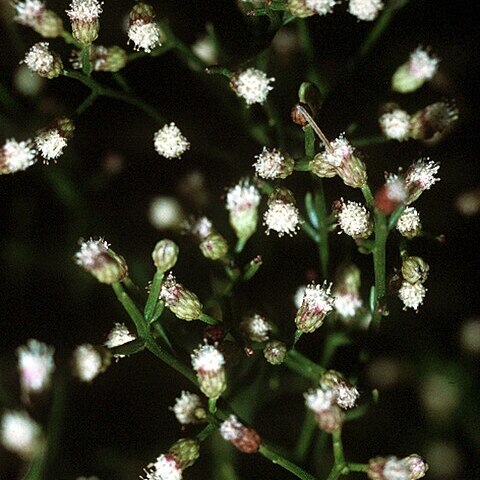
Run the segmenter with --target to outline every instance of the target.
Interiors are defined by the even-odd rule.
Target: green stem
[[[275,450],[263,441],[258,452],[273,462],[274,464],[278,464],[297,477],[303,480],[316,480],[314,476],[307,472],[297,465],[291,462],[282,456],[278,454]]]
[[[302,463],[304,462],[307,455],[311,446],[314,435],[318,428],[318,426],[316,422],[313,414],[310,409],[306,409],[305,415],[300,434],[295,449],[295,458]]]
[[[68,32],[64,30],[61,34],[61,35],[66,43],[76,46],[78,48],[83,49],[83,44],[79,42]]]
[[[405,205],[401,205],[392,213],[389,219],[388,226],[388,230],[390,231],[395,228],[399,219],[403,213],[406,207]]]
[[[312,361],[296,350],[292,349],[288,353],[285,359],[284,364],[290,369],[300,374],[305,377],[313,380],[317,382],[320,376],[325,372],[324,368]]]
[[[375,281],[375,294],[376,302],[375,311],[373,312],[373,321],[378,324],[382,315],[380,309],[381,304],[386,293],[386,243],[388,235],[388,231],[385,217],[381,212],[377,211],[375,213],[375,246],[373,250],[374,271]]]
[[[209,314],[202,313],[197,319],[209,325],[216,325],[222,322],[218,320],[208,315]]]
[[[79,115],[83,114],[95,101],[97,99],[98,95],[96,92],[92,91],[89,95],[79,106],[76,110],[76,114]]]
[[[82,70],[85,75],[90,76],[93,70],[93,67],[90,61],[90,49],[91,49],[90,45],[87,45],[82,48],[81,56],[82,60]]]
[[[234,250],[236,254],[240,254],[243,250],[246,244],[248,239],[238,239],[238,240],[235,246]]]
[[[217,399],[208,398],[208,408],[209,412],[214,416],[217,410],[217,404],[216,406]]]
[[[344,468],[345,464],[346,464],[341,436],[341,429],[337,429],[332,433],[333,449],[335,464],[336,467],[340,468]]]
[[[148,297],[145,305],[144,312],[145,320],[149,323],[152,321],[157,303],[158,301],[162,283],[164,275],[163,272],[157,271],[154,276]]]
[[[196,439],[200,442],[202,442],[206,439],[214,432],[217,430],[216,426],[213,424],[208,424],[207,426],[196,435]]]
[[[323,276],[324,278],[328,277],[329,248],[328,239],[328,232],[327,213],[325,193],[322,180],[319,178],[318,185],[318,190],[315,199],[315,205],[319,221],[318,232],[320,237],[317,244]]]
[[[145,339],[150,335],[147,325],[143,316],[138,309],[131,298],[129,296],[124,290],[122,285],[118,282],[111,285],[119,301],[122,305],[134,323],[137,331],[138,336]]]
[[[351,463],[349,462],[347,465],[349,471],[356,472],[367,472],[369,468],[369,464]]]
[[[370,188],[368,184],[365,184],[361,189],[364,197],[369,208],[370,209],[372,209],[374,204],[374,198]]]

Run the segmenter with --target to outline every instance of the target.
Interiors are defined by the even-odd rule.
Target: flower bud
[[[128,275],[128,268],[125,260],[110,249],[108,243],[101,238],[97,240],[91,239],[85,242],[80,242],[80,250],[75,255],[75,262],[90,273],[102,283],[110,284],[122,281]]]
[[[408,256],[403,259],[401,270],[403,278],[409,283],[414,284],[418,282],[423,283],[425,282],[428,276],[429,266],[422,258],[414,256]]]
[[[272,340],[267,343],[263,351],[264,356],[268,363],[275,365],[279,365],[283,363],[285,359],[287,352],[287,348],[285,343],[277,340]]]
[[[192,292],[188,290],[181,284],[177,282],[175,277],[171,272],[167,278],[163,281],[159,298],[165,302],[165,304],[178,318],[189,321],[199,318],[202,313],[203,306],[196,295]]]
[[[433,140],[440,137],[443,133],[452,128],[459,116],[459,112],[454,102],[448,102],[442,101],[430,105],[419,111],[412,117],[411,124],[411,134],[412,138],[422,140]]]
[[[305,18],[311,16],[315,14],[314,10],[306,6],[306,0],[288,0],[287,7],[288,11],[293,15],[299,18]]]
[[[410,207],[406,207],[404,211],[398,220],[396,227],[400,234],[405,237],[411,239],[417,236],[421,233],[422,229],[422,225],[420,219],[418,211],[413,207],[409,206]]]
[[[330,163],[326,161],[324,153],[323,152],[315,155],[313,159],[310,161],[309,166],[311,172],[321,178],[330,178],[334,177],[337,173],[336,167]]]
[[[200,389],[207,397],[214,400],[220,397],[226,388],[226,375],[224,366],[225,362],[224,356],[218,349],[211,345],[204,345],[193,351],[191,356],[193,369],[196,371]]]
[[[227,192],[226,201],[226,207],[230,214],[230,223],[236,234],[238,239],[246,242],[256,230],[258,218],[258,207],[261,197],[259,192],[255,186],[251,185],[249,179],[242,179],[238,184]]]
[[[94,71],[116,72],[124,68],[127,62],[127,55],[124,49],[117,46],[107,47],[99,45],[91,45],[89,52],[89,59]],[[82,69],[82,52],[78,51],[74,51],[73,54],[72,64],[75,69]]]
[[[312,283],[306,287],[303,297],[301,305],[296,314],[295,322],[298,330],[304,333],[311,333],[321,326],[327,314],[333,309],[334,299],[330,294],[332,285],[325,282],[321,285]]]
[[[225,440],[229,441],[239,450],[244,453],[255,453],[259,450],[261,442],[260,436],[258,434],[254,429],[246,427],[239,421],[235,415],[229,415],[231,416],[220,425],[220,433]]]
[[[154,264],[159,272],[164,273],[169,270],[177,263],[179,248],[176,243],[168,239],[163,239],[157,243],[152,253],[152,257]]]
[[[200,244],[200,249],[203,255],[207,258],[213,260],[218,260],[223,258],[227,255],[228,251],[228,244],[225,238],[221,235],[217,233],[212,233],[205,238]]]
[[[70,6],[70,10],[65,11],[70,18],[72,29],[72,34],[75,39],[84,45],[90,45],[98,36],[100,26],[99,23],[99,16],[102,12],[101,3],[97,0],[72,0]]]
[[[39,20],[33,27],[35,31],[45,38],[55,38],[60,36],[64,32],[63,23],[62,19],[53,11],[46,9],[43,14]]]
[[[262,153],[256,156],[255,155],[256,161],[253,165],[255,167],[256,173],[259,177],[266,179],[284,179],[291,175],[294,169],[294,160],[288,153],[284,153],[276,149],[270,149],[264,146]]]
[[[408,188],[405,183],[403,175],[391,174],[386,174],[386,183],[375,193],[374,204],[376,209],[377,209],[385,215],[389,215],[398,207],[406,202],[408,197]]]
[[[412,454],[402,459],[408,464],[409,472],[409,480],[417,480],[424,477],[429,467],[427,463],[417,454]]]
[[[50,79],[57,77],[63,73],[63,65],[59,55],[49,49],[49,43],[45,42],[40,42],[32,46],[28,52],[27,52],[23,61],[31,71],[43,77]]]
[[[320,377],[320,385],[323,389],[332,391],[335,397],[336,404],[343,409],[349,409],[354,407],[359,395],[358,389],[349,383],[341,373],[333,370],[328,370]]]
[[[255,314],[244,319],[240,324],[240,328],[244,334],[250,341],[257,342],[263,342],[268,341],[269,337],[268,333],[272,330],[272,326],[265,318],[258,314]]]
[[[343,425],[345,417],[344,412],[336,405],[334,405],[327,409],[315,414],[315,419],[320,429],[328,433],[332,433],[340,429]]]
[[[187,468],[193,465],[199,457],[199,442],[192,439],[184,438],[176,441],[169,449],[169,453],[173,455],[177,464],[182,471]]]

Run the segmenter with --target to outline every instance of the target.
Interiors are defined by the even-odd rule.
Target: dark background
[[[380,187],[384,172],[407,166],[422,154],[441,162],[441,181],[416,202],[426,231],[445,235],[445,244],[425,239],[412,242],[411,253],[423,256],[431,268],[426,299],[418,314],[401,311],[400,301],[391,299],[391,313],[374,337],[354,332],[355,345],[339,350],[331,365],[356,377],[367,399],[372,388],[380,388],[380,399],[363,418],[346,425],[344,437],[347,458],[365,462],[377,454],[423,454],[431,464],[431,479],[478,479],[480,440],[478,429],[478,356],[462,349],[458,335],[465,320],[478,314],[478,216],[462,217],[454,206],[459,194],[478,185],[478,130],[477,103],[478,45],[475,38],[477,1],[411,1],[397,16],[368,57],[347,78],[341,74],[372,26],[338,8],[332,16],[309,19],[319,64],[334,87],[323,106],[318,121],[331,138],[355,122],[355,137],[378,135],[377,116],[382,103],[395,100],[411,113],[442,98],[455,98],[460,109],[460,126],[438,146],[393,142],[364,148],[372,188]],[[158,232],[147,220],[149,202],[157,195],[176,195],[188,213],[206,213],[233,245],[234,239],[223,204],[224,189],[252,170],[253,157],[262,147],[246,135],[240,116],[230,115],[244,108],[221,78],[193,72],[172,52],[156,58],[146,57],[128,65],[123,73],[137,94],[157,108],[168,121],[175,121],[193,146],[180,160],[166,160],[155,153],[151,136],[160,126],[140,111],[110,99],[100,99],[76,121],[76,135],[58,164],[43,167],[40,163],[23,172],[1,178],[0,297],[0,382],[5,404],[19,402],[15,360],[15,347],[34,337],[55,346],[58,377],[68,370],[68,355],[79,343],[101,344],[114,322],[129,322],[109,288],[98,283],[71,261],[79,238],[102,235],[127,259],[133,280],[143,288],[154,273],[149,255],[157,240],[167,235],[179,243],[182,255],[175,269],[178,279],[205,299],[210,293],[210,265],[191,240],[172,232]],[[68,380],[68,400],[60,442],[49,479],[67,479],[96,474],[102,480],[136,478],[144,467],[183,434],[168,408],[189,384],[146,352],[116,363],[89,386]],[[244,262],[261,253],[265,264],[251,283],[240,291],[237,316],[259,308],[278,324],[285,339],[293,333],[294,310],[291,297],[310,271],[318,271],[316,247],[301,233],[294,238],[266,237],[260,227],[240,258]],[[2,2],[3,20],[0,81],[15,96],[17,107],[3,106],[0,119],[1,138],[24,140],[59,114],[71,115],[89,91],[75,80],[61,78],[46,82],[39,95],[31,99],[15,91],[12,78],[27,48],[39,39],[33,32],[7,21],[9,6]],[[152,2],[160,17],[168,19],[173,32],[187,44],[192,44],[211,22],[224,47],[222,61],[232,69],[247,65],[270,43],[266,22],[246,18],[232,1],[172,1]],[[287,448],[293,447],[303,419],[303,384],[290,381],[291,389],[268,403],[258,399],[259,406],[249,419],[261,434]],[[268,74],[276,78],[272,95],[288,133],[288,147],[293,154],[301,154],[302,143],[288,117],[300,84],[305,79],[306,61],[300,50],[286,57],[276,52],[270,58]],[[440,80],[404,97],[390,92],[390,76],[418,45],[428,45],[441,59]],[[202,452],[201,460],[185,473],[185,478],[236,478],[222,473],[221,459],[236,455],[217,435]],[[120,26],[132,3],[120,0],[104,4],[99,43],[125,45],[126,36]],[[371,258],[358,254],[349,238],[331,235],[332,268],[351,258],[362,268],[364,299],[372,280]],[[259,456],[237,456],[237,478],[294,478]],[[210,201],[200,209],[189,195],[179,195],[179,183],[187,173],[198,170],[205,175]],[[189,335],[193,346],[201,340],[201,326],[168,319],[167,328],[174,338]],[[4,449],[0,453],[0,479],[19,478],[22,465]],[[302,340],[301,349],[318,361],[324,339],[332,325]],[[343,196],[360,201],[358,194],[334,179],[326,182],[328,202]],[[300,172],[284,183],[300,198],[316,182]],[[312,451],[307,468],[322,478],[327,477],[329,456]],[[45,394],[29,411],[44,425],[47,420],[51,396]],[[399,267],[395,239],[389,243],[388,270]],[[427,409],[420,393],[429,388],[428,398],[439,398],[440,410]],[[366,342],[370,351],[368,367],[355,360]],[[50,42],[67,63],[69,50],[59,39]],[[120,157],[121,166],[116,173],[105,168],[112,155]],[[255,122],[266,122],[262,109],[254,107],[249,111]],[[278,369],[258,367],[262,375],[276,377]],[[47,6],[61,13],[65,2],[51,1]],[[224,158],[208,154],[210,146],[223,152]],[[108,74],[98,74],[94,77],[113,85]],[[254,357],[250,366],[263,364]],[[246,393],[250,378],[244,378]]]

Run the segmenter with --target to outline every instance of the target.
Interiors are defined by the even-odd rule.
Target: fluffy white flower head
[[[65,137],[61,135],[59,131],[55,128],[41,133],[35,138],[36,145],[39,152],[44,159],[44,163],[48,163],[49,160],[56,160],[63,153],[63,149],[67,146],[67,141]]]
[[[156,228],[161,230],[166,229],[175,229],[180,227],[184,219],[184,212],[179,202],[174,197],[160,196],[153,199],[150,205],[148,214],[150,223]]]
[[[98,351],[90,344],[85,344],[77,347],[74,352],[73,357],[73,365],[76,376],[83,382],[90,382],[100,373],[104,370],[104,367],[102,357]]]
[[[293,203],[285,202],[281,200],[276,200],[271,202],[267,210],[264,214],[264,224],[266,227],[266,234],[269,235],[271,230],[277,231],[279,237],[281,237],[285,234],[292,236],[297,233],[300,228],[300,223],[301,223],[299,211]]]
[[[349,160],[353,153],[354,149],[348,141],[342,134],[337,138],[330,144],[334,151],[327,149],[324,157],[326,162],[335,167],[340,167],[344,162]]]
[[[66,12],[69,17],[71,21],[86,22],[92,22],[98,19],[102,11],[101,6],[103,2],[99,2],[98,0],[73,0],[70,4],[70,10],[66,10]]]
[[[396,456],[388,459],[383,468],[383,472],[382,473],[385,480],[410,480],[410,471],[407,462],[403,459],[397,459]]]
[[[216,372],[220,371],[223,367],[225,363],[224,356],[218,349],[211,345],[204,345],[193,351],[195,352],[191,355],[193,369],[198,372]]]
[[[411,118],[409,114],[403,110],[400,109],[396,109],[391,112],[382,115],[379,120],[380,126],[385,136],[390,139],[401,141],[407,140],[410,132],[410,122]]]
[[[102,238],[95,240],[91,238],[87,241],[83,241],[80,245],[80,249],[75,255],[75,259],[76,263],[84,268],[84,269],[89,270],[96,268],[101,257],[107,253],[109,248],[109,244]]]
[[[331,294],[332,283],[328,284],[325,280],[322,285],[311,283],[305,289],[301,305],[301,307],[305,307],[311,313],[325,315],[333,309],[334,302],[334,298]]]
[[[386,175],[386,183],[387,195],[388,199],[398,203],[402,203],[406,201],[408,196],[408,190],[405,184],[404,178],[396,174],[390,174],[392,173]]]
[[[381,0],[350,0],[348,10],[352,15],[356,16],[359,20],[368,21],[372,21],[376,19],[380,11],[383,9],[384,5]]]
[[[23,25],[31,27],[35,26],[45,11],[45,3],[39,0],[27,0],[23,2],[18,1],[14,3],[16,14],[14,18],[15,21]]]
[[[195,54],[203,61],[208,65],[213,65],[218,63],[218,54],[215,45],[209,37],[206,35],[200,38],[192,45],[192,49]]]
[[[237,417],[234,415],[230,415],[221,425],[219,430],[221,435],[225,440],[230,441],[239,439],[242,436],[244,428],[245,428],[242,423],[238,421]]]
[[[187,227],[188,231],[201,240],[203,240],[209,235],[213,232],[213,226],[211,220],[204,216],[197,219],[195,219],[189,222]]]
[[[180,397],[176,398],[175,404],[173,407],[173,411],[179,423],[183,425],[197,423],[199,419],[197,414],[201,411],[205,412],[203,405],[199,396],[193,393],[186,391],[182,391]]]
[[[293,162],[290,169],[289,161],[282,152],[276,149],[268,149],[267,147],[263,147],[262,153],[256,156],[255,155],[256,161],[253,165],[258,176],[265,179],[285,178],[290,174],[293,169]]]
[[[414,186],[422,190],[428,190],[437,182],[441,180],[435,176],[440,168],[440,164],[429,160],[428,157],[424,159],[420,159],[410,166],[407,171],[405,179],[406,186]]]
[[[154,136],[154,145],[157,153],[169,159],[178,158],[190,148],[190,144],[175,124],[172,122],[168,125],[166,125],[156,132]]]
[[[414,284],[404,281],[400,287],[398,295],[400,299],[404,305],[404,310],[411,308],[417,311],[419,306],[422,304],[426,293],[426,290],[422,283],[418,282]]]
[[[362,307],[363,303],[361,298],[357,295],[349,292],[337,292],[335,295],[334,306],[335,310],[341,317],[346,318],[351,318],[355,316],[358,310]]]
[[[109,349],[117,347],[125,344],[136,339],[135,335],[131,334],[125,324],[121,323],[115,323],[111,331],[110,331],[104,344]],[[114,356],[120,358],[124,356],[124,355],[117,354]]]
[[[35,154],[35,150],[30,147],[30,142],[17,142],[14,138],[6,141],[2,148],[0,150],[0,174],[7,173],[14,173],[18,171],[25,170],[36,162]]]
[[[41,428],[25,411],[8,411],[2,416],[0,427],[0,434],[1,442],[5,448],[16,453],[25,459],[32,459],[41,447]]]
[[[51,380],[51,376],[56,367],[53,360],[54,348],[47,345],[34,339],[29,339],[27,344],[19,347],[16,352],[18,359],[18,368],[20,372],[20,379],[22,391],[27,394],[30,392],[40,392],[49,387]]]
[[[317,388],[308,392],[304,394],[305,401],[305,405],[310,409],[316,413],[319,413],[323,411],[328,410],[334,405],[335,401],[335,395],[333,391],[328,389]]]
[[[160,38],[161,36],[161,31],[157,24],[153,21],[149,22],[145,22],[141,20],[137,20],[128,28],[128,37],[134,44],[134,50],[138,50],[142,49],[148,53],[157,46],[161,46]]]
[[[228,190],[226,197],[226,209],[233,213],[238,214],[257,208],[261,199],[261,195],[255,186],[250,184],[248,180],[242,180],[235,186]]]
[[[39,42],[32,46],[26,54],[23,61],[31,71],[37,73],[48,72],[52,70],[54,66],[55,62],[54,56],[52,54],[49,49],[49,42]]]
[[[320,15],[325,15],[331,13],[333,9],[337,2],[337,0],[305,0],[305,6]]]
[[[426,50],[421,47],[417,47],[417,49],[412,52],[410,56],[408,64],[409,72],[414,78],[424,80],[428,80],[432,78],[435,74],[437,70],[439,61],[437,57],[430,55],[427,50]]]
[[[408,206],[410,207],[406,207],[404,211],[398,220],[396,227],[401,235],[406,235],[410,232],[420,231],[422,227],[419,213],[414,207]]]
[[[269,92],[273,88],[270,84],[276,79],[272,78],[268,78],[266,74],[262,71],[254,68],[250,68],[235,74],[231,81],[231,86],[237,95],[237,96],[241,97],[246,101],[247,105],[251,105],[257,103],[263,104],[265,102]]]
[[[246,319],[241,322],[241,327],[244,332],[250,340],[257,342],[266,342],[269,338],[269,333],[272,329],[272,326],[265,318],[258,314],[254,314],[254,315]]]
[[[146,480],[182,480],[182,470],[177,464],[173,456],[171,455],[166,455],[162,454],[157,458],[155,462],[151,467],[147,474]]]
[[[370,214],[364,206],[357,202],[349,201],[342,203],[342,207],[337,215],[340,228],[342,229],[344,233],[355,238],[367,238],[371,233],[372,228],[371,223]]]

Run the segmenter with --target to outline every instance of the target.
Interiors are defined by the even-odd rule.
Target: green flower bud
[[[175,442],[171,447],[169,451],[174,457],[177,464],[182,471],[187,468],[193,465],[199,457],[199,442],[193,439],[183,438]]]
[[[407,281],[412,284],[420,283],[424,283],[428,277],[429,266],[422,258],[414,256],[410,256],[403,259],[401,270],[403,278]]]
[[[157,243],[152,253],[152,258],[157,270],[163,273],[171,269],[176,263],[178,258],[179,248],[173,241],[167,239],[163,239]]]
[[[95,71],[116,72],[124,68],[127,62],[127,54],[125,50],[117,46],[108,47],[100,46],[91,46],[90,61]]]
[[[42,36],[46,38],[55,38],[62,35],[64,29],[62,20],[54,11],[50,10],[45,10],[41,16],[38,22],[33,25],[33,29]]]
[[[337,173],[335,166],[329,163],[325,159],[323,152],[315,155],[313,159],[310,162],[309,167],[312,173],[322,178],[330,178],[334,177]]]
[[[203,306],[196,295],[192,292],[188,290],[181,284],[177,283],[176,279],[171,272],[165,281],[163,282],[160,294],[160,299],[164,301],[166,305],[178,318],[189,321],[199,318],[202,313]]]
[[[315,12],[311,9],[307,7],[304,0],[288,0],[287,8],[291,14],[297,17],[302,18],[312,16]]]
[[[272,340],[267,343],[263,351],[264,356],[268,363],[274,365],[278,365],[283,363],[285,359],[287,352],[287,348],[285,343],[277,340]]]
[[[200,249],[203,255],[207,258],[213,260],[218,260],[226,256],[229,247],[227,242],[223,236],[217,233],[212,233],[205,238],[200,244]]]

